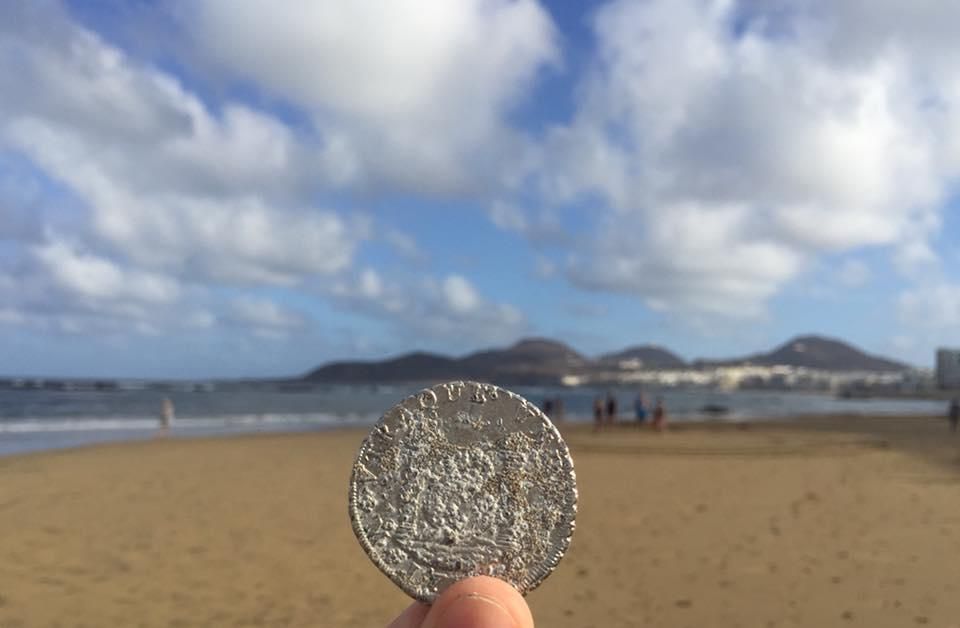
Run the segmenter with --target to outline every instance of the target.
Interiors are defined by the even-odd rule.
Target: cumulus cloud
[[[517,206],[501,201],[496,201],[491,206],[489,212],[491,221],[499,228],[508,231],[523,233],[527,230],[529,225],[525,213]]]
[[[957,329],[960,329],[960,283],[936,272],[933,276],[922,279],[914,285],[901,292],[896,302],[896,311],[902,324],[903,332],[893,339],[896,347],[905,352],[909,352],[915,361],[930,364],[932,356],[932,349],[936,347],[953,346],[957,344]]]
[[[383,240],[398,254],[407,261],[420,263],[426,260],[426,255],[420,248],[415,239],[407,233],[396,229],[387,229],[382,236]]]
[[[749,210],[740,204],[713,208],[706,212],[697,204],[665,205],[656,219],[647,222],[643,216],[616,216],[607,221],[600,234],[601,243],[594,254],[574,257],[567,273],[576,284],[588,289],[639,293],[651,309],[687,313],[710,314],[736,318],[754,317],[762,314],[764,301],[774,294],[780,285],[799,271],[802,260],[794,251],[771,238],[743,236],[749,217]]]
[[[326,3],[292,14],[252,2],[238,4],[209,1],[177,9],[194,12],[182,25],[197,38],[197,51],[226,76],[252,80],[260,92],[293,105],[309,122],[295,126],[266,109],[194,89],[179,76],[136,56],[76,21],[58,1],[6,6],[0,27],[0,238],[12,244],[0,250],[4,324],[71,333],[164,333],[173,329],[208,330],[221,324],[246,327],[261,335],[278,336],[306,329],[308,318],[276,301],[249,296],[266,284],[294,291],[306,284],[317,287],[317,294],[391,320],[398,328],[447,337],[474,332],[480,336],[510,335],[525,323],[513,307],[483,298],[470,281],[458,274],[389,283],[375,270],[353,271],[360,243],[372,238],[391,247],[403,261],[422,263],[424,256],[413,236],[392,228],[375,234],[369,220],[316,206],[317,197],[346,185],[355,190],[402,188],[422,192],[475,189],[503,168],[499,158],[519,152],[526,140],[504,120],[541,68],[558,60],[554,30],[547,13],[533,0],[466,0],[430,6]]]
[[[333,212],[309,207],[304,182],[311,171],[309,151],[294,140],[290,129],[272,116],[229,102],[216,115],[172,76],[137,62],[53,10],[33,15],[27,8],[21,16],[28,26],[24,31],[0,30],[0,91],[14,96],[1,102],[0,141],[28,157],[50,177],[64,185],[90,208],[90,235],[137,264],[200,279],[263,283],[293,283],[306,275],[335,273],[348,266],[364,230],[361,222],[351,223]],[[16,78],[26,73],[33,79],[25,84]],[[39,23],[45,16],[54,21],[50,26]]]
[[[18,242],[38,241],[42,238],[44,227],[44,195],[39,184],[26,167],[11,157],[0,153],[0,241],[7,240]]]
[[[564,226],[559,214],[550,208],[542,208],[538,210],[525,210],[519,206],[500,200],[496,200],[489,206],[488,215],[492,223],[501,230],[518,234],[527,239],[530,243],[542,247],[566,247],[573,241],[572,235]]]
[[[949,331],[953,334],[960,326],[960,284],[941,278],[921,284],[903,292],[900,296],[898,303],[900,316],[913,330]]]
[[[405,0],[386,3],[369,0],[350,2],[314,2],[290,12],[256,0],[205,0],[191,5],[183,20],[203,58],[230,74],[254,82],[263,89],[310,112],[320,138],[344,166],[343,180],[385,180],[419,191],[448,192],[474,186],[499,168],[498,160],[517,153],[522,141],[503,121],[505,114],[524,96],[540,68],[558,62],[559,54],[551,18],[535,0]]]
[[[163,275],[134,269],[125,269],[110,260],[91,254],[78,251],[63,241],[54,240],[34,249],[36,258],[59,288],[82,298],[96,300],[136,301],[145,304],[167,304],[179,299],[179,286],[172,278]]]
[[[459,349],[512,341],[529,329],[524,314],[511,305],[492,301],[481,294],[469,279],[459,274],[451,274],[438,278],[429,276],[412,279],[392,278],[388,281],[373,269],[365,269],[356,276],[337,282],[328,290],[331,296],[350,310],[386,320],[412,336],[417,342],[433,345],[439,340]]]
[[[451,311],[460,314],[472,312],[477,309],[481,302],[478,294],[470,282],[462,276],[454,274],[446,277],[441,283],[441,288],[444,300]]]
[[[170,39],[188,68],[176,74],[86,28],[54,0],[5,5],[0,34],[0,323],[72,331],[210,329],[222,324],[276,336],[306,329],[310,318],[260,294],[317,297],[384,322],[399,338],[474,345],[510,341],[529,326],[520,311],[479,289],[472,279],[436,268],[419,277],[402,274],[429,261],[413,235],[332,208],[320,199],[415,199],[442,193],[484,209],[491,223],[532,243],[535,277],[563,276],[584,290],[632,294],[655,310],[681,315],[707,328],[764,315],[770,299],[808,269],[838,258],[837,281],[855,287],[871,278],[859,250],[878,246],[891,254],[894,267],[913,284],[897,304],[904,321],[934,312],[924,323],[945,331],[954,321],[954,282],[928,278],[942,266],[935,238],[960,170],[960,49],[953,43],[960,7],[944,2],[785,0],[612,0],[591,14],[595,46],[581,76],[570,77],[574,112],[543,130],[514,115],[534,95],[539,73],[560,67],[560,39],[546,10],[534,0],[315,2],[294,12],[253,0],[178,2]],[[389,271],[371,244],[389,247]]]
[[[601,213],[595,245],[578,255],[568,274],[583,287],[635,294],[652,306],[683,313],[757,316],[764,312],[766,301],[821,254],[875,246],[890,247],[909,265],[930,255],[928,240],[937,227],[939,207],[958,172],[956,129],[960,123],[958,65],[933,61],[933,51],[952,46],[945,37],[938,45],[922,39],[935,21],[960,17],[954,9],[924,10],[923,25],[900,24],[896,3],[882,3],[880,19],[873,3],[810,2],[802,11],[780,3],[736,3],[727,1],[615,0],[598,11],[593,22],[598,51],[572,122],[552,128],[545,141],[541,190],[557,203],[584,203]],[[862,33],[866,23],[869,33],[849,43],[847,33]]]
[[[869,267],[863,261],[855,259],[845,261],[838,269],[836,277],[841,284],[848,287],[858,287],[867,283],[871,277],[871,272]]]
[[[72,20],[57,2],[44,1],[6,6],[0,25],[0,164],[0,241],[10,241],[0,254],[5,273],[0,285],[6,323],[65,333],[161,333],[172,330],[208,330],[223,322],[256,330],[302,330],[307,322],[277,305],[251,300],[225,301],[207,287],[227,283],[236,288],[266,284],[293,286],[304,280],[337,275],[349,269],[359,244],[369,234],[369,221],[314,206],[317,185],[338,177],[326,148],[297,135],[276,116],[227,99],[214,109],[173,75],[137,59]]]
[[[227,317],[228,321],[252,328],[254,332],[262,337],[278,339],[286,338],[290,332],[303,329],[307,323],[306,318],[300,313],[268,299],[244,296],[233,300]]]

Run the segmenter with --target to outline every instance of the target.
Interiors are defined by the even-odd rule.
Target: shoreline
[[[21,454],[97,446],[101,444],[149,441],[158,437],[160,424],[141,420],[125,425],[123,420],[105,419],[109,427],[93,429],[71,429],[69,419],[49,428],[42,422],[35,422],[35,429],[11,430],[0,424],[0,459]],[[183,419],[175,421],[167,437],[172,439],[223,438],[254,434],[296,434],[346,429],[368,430],[376,420],[372,417],[364,419],[349,419],[343,418],[321,422],[260,422],[248,421],[219,424],[207,419]],[[773,416],[757,417],[746,414],[722,413],[713,415],[701,413],[670,416],[672,428],[677,431],[718,426],[770,425],[789,426],[797,424],[813,425],[823,421],[878,419],[934,420],[941,415],[921,412],[908,414],[884,413],[870,414],[856,413],[805,413],[788,416]],[[593,422],[592,417],[572,415],[556,423],[575,429],[591,427]],[[617,421],[617,429],[636,429],[637,423],[632,417],[622,416]],[[645,425],[649,429],[649,418]]]

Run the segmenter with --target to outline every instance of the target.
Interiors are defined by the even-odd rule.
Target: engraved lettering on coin
[[[420,407],[424,409],[436,407],[438,400],[437,394],[432,390],[428,389],[421,392],[419,396],[419,401]]]
[[[362,443],[350,482],[349,509],[355,533],[373,562],[405,592],[428,603],[445,587],[467,576],[490,575],[508,581],[524,594],[536,587],[556,566],[569,545],[574,528],[577,500],[575,476],[570,454],[557,429],[539,409],[514,393],[487,384],[452,382],[421,391],[388,410]]]

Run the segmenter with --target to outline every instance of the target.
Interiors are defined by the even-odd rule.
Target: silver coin
[[[362,443],[350,480],[349,510],[355,534],[374,563],[397,585],[414,598],[429,603],[447,586],[468,576],[490,575],[507,581],[523,594],[535,588],[552,572],[568,548],[575,525],[577,490],[572,460],[558,430],[538,408],[520,396],[492,385],[469,382],[453,382],[426,389],[388,410]]]

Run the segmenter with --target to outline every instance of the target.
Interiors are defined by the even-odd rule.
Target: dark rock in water
[[[726,406],[719,404],[707,404],[701,407],[700,412],[704,414],[717,415],[725,414],[729,413],[730,409]]]

